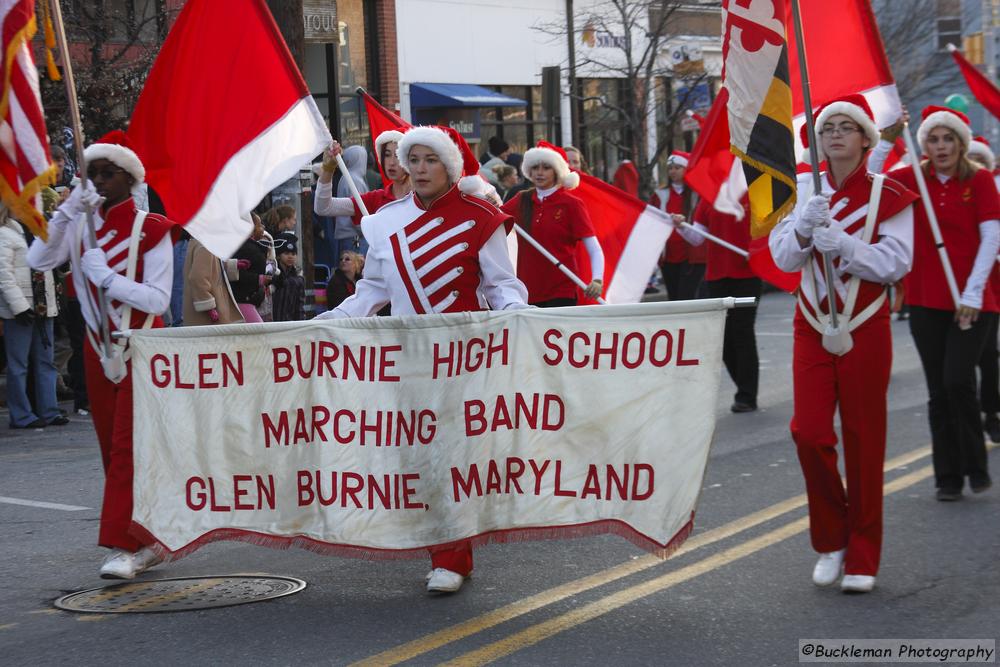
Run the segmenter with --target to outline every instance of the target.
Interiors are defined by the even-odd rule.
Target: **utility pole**
[[[575,47],[574,8],[574,0],[566,0],[566,14],[569,72],[569,106],[570,112],[569,116],[571,131],[571,143],[575,146],[579,146],[578,94],[577,85]]]

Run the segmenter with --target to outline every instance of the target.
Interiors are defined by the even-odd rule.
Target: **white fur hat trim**
[[[418,126],[410,129],[398,140],[397,149],[397,157],[403,169],[409,173],[408,161],[407,157],[411,148],[417,145],[425,146],[434,151],[443,163],[447,171],[450,183],[455,184],[462,178],[464,165],[461,151],[448,134],[434,127],[426,126]]]
[[[972,141],[972,135],[971,128],[955,114],[947,111],[937,111],[928,115],[920,125],[917,132],[918,142],[921,149],[926,154],[925,144],[930,131],[936,127],[945,127],[955,133],[964,146],[968,149]]]
[[[375,141],[375,149],[376,159],[381,165],[383,148],[388,143],[397,143],[403,138],[403,133],[396,130],[388,130],[379,134]]]
[[[687,167],[689,163],[688,159],[684,157],[679,155],[674,154],[669,156],[667,161],[668,165],[671,164],[675,164],[680,166]]]
[[[573,189],[579,185],[579,176],[570,170],[568,163],[555,151],[549,148],[541,147],[533,147],[525,152],[521,167],[522,174],[530,179],[530,169],[534,166],[540,164],[549,164],[556,173],[557,182],[566,189]]]
[[[96,160],[103,159],[108,160],[131,175],[135,181],[132,187],[134,193],[144,181],[145,171],[143,164],[135,152],[128,148],[117,144],[103,143],[93,143],[84,150],[84,158],[88,164]]]
[[[986,166],[989,171],[993,171],[995,167],[995,155],[989,146],[979,141],[973,140],[969,145],[967,153],[968,157],[980,157],[986,162]]]
[[[869,148],[874,148],[880,138],[880,133],[874,122],[861,107],[846,101],[837,101],[826,106],[815,119],[814,126],[817,138],[817,149],[820,160],[824,159],[824,154],[822,150],[822,144],[818,139],[822,126],[834,115],[845,115],[858,124],[869,140]]]

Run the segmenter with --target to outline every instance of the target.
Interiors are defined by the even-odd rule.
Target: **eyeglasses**
[[[846,136],[860,131],[860,128],[856,124],[844,123],[839,125],[825,125],[820,129],[820,134],[826,136]]]
[[[106,167],[101,169],[92,168],[88,168],[87,173],[88,179],[93,180],[100,176],[104,180],[110,180],[118,173],[122,173],[126,170],[119,168]]]

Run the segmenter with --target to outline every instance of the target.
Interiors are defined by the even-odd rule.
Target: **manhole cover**
[[[75,612],[104,613],[146,613],[188,611],[237,605],[272,599],[297,593],[306,588],[306,582],[296,578],[280,576],[234,576],[176,578],[122,583],[69,594],[58,599],[54,603],[57,608]]]

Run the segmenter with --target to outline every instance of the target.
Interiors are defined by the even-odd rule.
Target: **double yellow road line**
[[[483,665],[513,653],[647,596],[667,589],[746,557],[807,530],[809,517],[801,517],[761,535],[691,564],[600,598],[579,608],[534,625],[460,656],[445,664],[454,665]],[[669,567],[670,562],[651,556],[645,556],[547,590],[398,646],[358,662],[354,666],[394,665],[423,655],[544,607],[657,566]],[[692,537],[674,554],[676,558],[743,532],[807,505],[806,495],[802,494]],[[932,466],[926,466],[885,483],[884,494],[889,495],[923,481],[933,474]],[[930,455],[930,447],[924,447],[886,461],[884,469],[888,472],[901,468]]]

